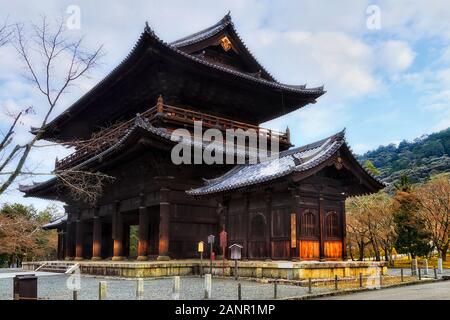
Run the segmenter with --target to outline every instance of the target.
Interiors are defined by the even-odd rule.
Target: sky
[[[162,1],[142,0],[126,1],[19,1],[0,0],[0,21],[29,23],[38,22],[43,14],[51,21],[63,17],[73,28],[67,31],[72,37],[83,36],[86,47],[91,49],[103,44],[105,53],[99,67],[69,90],[59,102],[51,118],[55,117],[98,82],[125,58],[142,33],[146,20],[159,37],[169,42],[214,24],[230,10],[235,25],[241,37],[259,62],[281,82],[291,84],[306,84],[311,87],[324,85],[326,92],[316,103],[261,125],[283,131],[289,126],[293,143],[300,146],[317,140],[346,128],[347,140],[354,152],[360,154],[382,145],[408,140],[450,127],[450,11],[447,0],[410,1],[406,0],[374,1],[356,0],[324,1],[320,0],[276,1],[267,0],[189,1],[174,0]],[[29,129],[40,122],[46,101],[24,76],[23,64],[13,46],[0,47],[0,130],[4,132],[11,120],[9,115],[31,105],[36,113],[25,116],[16,132],[16,143],[24,143],[30,139]],[[41,173],[32,177],[21,177],[7,193],[0,196],[0,204],[7,202],[21,202],[42,209],[53,202],[38,199],[24,198],[18,190],[18,183],[25,184],[46,180],[53,169],[55,160],[72,152],[60,146],[42,147],[33,150],[25,168]]]

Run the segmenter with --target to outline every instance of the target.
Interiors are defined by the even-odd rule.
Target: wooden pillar
[[[98,209],[96,213],[96,214],[93,218],[93,234],[92,255],[92,260],[101,260],[102,258],[101,254],[102,250],[102,224],[101,219],[98,215]]]
[[[63,232],[62,230],[58,230],[57,233],[58,238],[57,243],[57,259],[60,260],[62,259],[63,253],[62,248],[63,250],[63,240],[64,242],[63,236]]]
[[[294,189],[296,190],[292,190],[292,210],[291,215],[294,215],[294,219],[293,222],[291,217],[291,223],[295,224],[291,226],[291,237],[294,236],[294,239],[291,239],[291,259],[293,259],[298,260],[300,256],[299,251],[299,227],[297,223],[299,214],[299,207],[300,195],[298,194],[298,190]],[[292,228],[294,228],[294,231],[292,231]]]
[[[345,199],[343,200],[341,200],[341,220],[342,240],[342,258],[344,261],[347,260],[347,252],[346,233],[346,216],[345,203]]]
[[[76,221],[76,245],[75,260],[82,260],[83,258],[83,242],[84,238],[83,229],[83,222],[81,219],[81,213],[79,213],[79,215]]]
[[[148,253],[149,225],[149,216],[148,211],[146,207],[141,206],[139,209],[139,227],[138,234],[139,238],[138,243],[138,255],[137,260],[142,261],[147,260],[149,252]]]
[[[159,236],[158,255],[157,260],[170,260],[169,253],[169,244],[170,236],[169,238],[170,222],[170,204],[168,201],[168,197],[169,189],[160,189],[160,209],[159,232]]]
[[[65,239],[66,243],[65,248],[65,260],[72,260],[74,256],[74,249],[73,251],[74,246],[73,239],[74,239],[73,234],[73,230],[74,224],[70,221],[69,220],[70,216],[69,214],[67,219],[66,226],[66,235]]]
[[[271,213],[272,200],[272,196],[271,191],[266,191],[266,199],[265,197],[266,205],[266,224],[265,237],[266,255],[269,259],[273,258],[272,254],[271,237],[272,211]]]
[[[246,232],[244,244],[244,248],[245,258],[249,258],[250,253],[249,246],[250,241],[248,240],[250,239],[251,225],[250,215],[249,208],[249,203],[250,199],[249,198],[249,194],[244,194],[245,204],[245,212],[244,212],[246,224]]]
[[[319,197],[319,233],[320,239],[319,250],[320,260],[323,261],[325,260],[324,247],[324,234],[325,230],[324,225],[324,200],[321,194]]]
[[[116,206],[115,211],[113,214],[112,228],[113,248],[113,255],[112,260],[115,261],[123,260],[123,230],[124,232],[123,221],[122,216],[120,211],[119,202],[116,202]]]

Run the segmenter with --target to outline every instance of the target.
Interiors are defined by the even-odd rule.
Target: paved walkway
[[[377,290],[363,292],[339,296],[327,297],[321,298],[318,300],[450,300],[450,281],[442,281],[431,283],[414,285],[392,288]]]

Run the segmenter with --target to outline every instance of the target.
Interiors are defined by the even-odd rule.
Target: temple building
[[[55,162],[55,179],[20,187],[25,196],[62,201],[66,204],[64,216],[44,227],[58,230],[58,259],[164,260],[197,257],[197,243],[224,230],[228,233],[228,245],[235,243],[242,245],[244,259],[339,260],[346,258],[345,197],[375,192],[385,187],[358,163],[346,142],[344,130],[315,143],[299,147],[292,146],[289,131],[278,132],[260,127],[260,123],[279,117],[316,101],[325,92],[322,87],[310,88],[305,85],[289,85],[278,82],[254,57],[239,36],[229,14],[215,25],[171,43],[163,42],[147,25],[132,51],[117,67],[87,93],[45,127],[43,139],[74,146],[74,153]],[[253,130],[279,142],[279,157],[251,164],[173,164],[170,151],[181,141],[173,138],[174,129],[186,129],[193,137],[195,121],[201,121],[204,129],[214,128],[224,133],[228,129]],[[103,183],[100,194],[93,200],[71,190],[69,177],[89,183],[89,174],[112,177]],[[136,255],[130,252],[131,227],[138,229],[138,242]],[[208,144],[202,140],[187,139],[190,147],[204,150]],[[215,252],[222,254],[217,245]],[[87,179],[83,180],[83,173],[87,173]]]

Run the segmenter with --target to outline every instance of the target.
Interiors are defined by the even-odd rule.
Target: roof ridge
[[[184,37],[178,39],[170,43],[171,45],[178,46],[184,46],[199,42],[206,38],[216,34],[222,30],[231,23],[231,19],[230,12],[220,20],[213,25],[191,34]],[[192,39],[195,37],[208,32],[211,34],[207,34],[203,37],[198,38],[196,39]],[[218,28],[215,30],[213,29]],[[191,41],[187,41],[190,40],[191,38]]]

